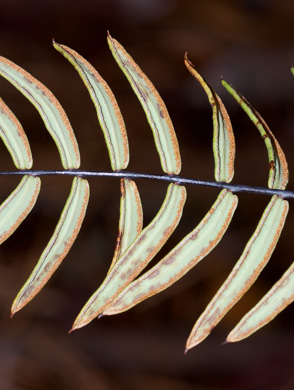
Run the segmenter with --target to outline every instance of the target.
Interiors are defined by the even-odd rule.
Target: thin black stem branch
[[[233,192],[244,192],[268,195],[277,195],[286,199],[294,198],[294,192],[292,191],[270,189],[261,187],[248,186],[246,185],[230,184],[222,182],[216,182],[185,178],[174,175],[159,175],[139,173],[125,171],[107,172],[98,172],[78,170],[55,170],[51,171],[39,170],[20,170],[18,171],[10,171],[0,172],[0,175],[30,175],[34,176],[55,175],[65,175],[85,177],[112,177],[134,179],[143,179],[165,181],[171,183],[206,186],[220,188],[225,188]]]

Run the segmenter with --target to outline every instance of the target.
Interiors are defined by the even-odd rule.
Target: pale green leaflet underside
[[[151,223],[140,233],[135,241],[118,261],[108,274],[99,288],[88,301],[75,321],[72,330],[82,327],[99,315],[103,313],[103,311],[118,295],[146,266],[151,261],[168,239],[178,224],[181,217],[186,198],[186,192],[185,187],[174,184],[170,184],[164,201],[158,213]]]
[[[286,307],[293,302],[294,298],[294,262],[281,278],[257,304],[247,313],[230,333],[227,338],[226,342],[234,342],[239,341],[249,336],[272,320],[275,317]]]
[[[36,266],[15,299],[13,303],[11,311],[12,315],[28,303],[43,287],[67,254],[74,242],[78,234],[85,215],[89,197],[89,186],[87,180],[83,179],[79,177],[75,177],[72,184],[71,192],[63,210],[59,221],[53,234],[47,246],[43,252]]]
[[[223,190],[207,214],[195,229],[190,233],[167,255],[155,266],[129,285],[102,314],[109,315],[115,314],[127,310],[133,306],[155,294],[167,288],[183,276],[209,253],[220,241],[230,223],[237,205],[237,197],[227,190]]]
[[[204,79],[196,70],[193,64],[189,60],[186,52],[185,59],[185,65],[189,71],[200,83],[207,95],[213,111],[213,149],[215,164],[215,181],[228,182],[232,180],[234,173],[235,145],[235,141],[232,127],[230,119],[226,109],[222,101],[212,88],[208,85]]]
[[[135,240],[142,231],[143,221],[143,213],[141,201],[139,193],[136,185],[133,180],[125,179],[121,179],[121,194],[120,211],[119,230],[115,252],[110,268],[108,272],[110,272],[119,259],[126,251]]]
[[[105,280],[84,306],[73,325],[72,330],[82,327],[98,316],[115,314],[124,311],[167,288],[183,276],[209,253],[221,240],[231,221],[237,206],[237,196],[226,189],[222,190],[212,207],[199,224],[156,265],[137,279],[136,278],[164,245],[180,221],[186,198],[186,190],[184,186],[175,183],[169,184],[164,202],[152,222],[143,229],[143,210],[137,185],[125,171],[125,178],[121,178],[120,213],[118,235],[114,255]],[[252,285],[269,260],[280,236],[288,210],[288,203],[280,194],[273,196],[264,212],[258,225],[234,268],[193,328],[187,343],[187,350],[203,341],[215,326]],[[63,174],[74,174],[72,188],[53,235],[28,279],[14,300],[11,311],[12,315],[28,303],[44,286],[65,257],[76,239],[84,219],[89,198],[89,183],[79,175],[87,175],[81,171],[67,172]],[[123,71],[143,107],[152,131],[163,171],[167,174],[163,179],[175,180],[168,175],[178,175],[181,169],[181,160],[177,138],[167,108],[152,83],[122,46],[108,34],[108,43],[115,60]],[[129,149],[125,126],[119,107],[111,90],[92,65],[76,52],[66,46],[54,43],[54,47],[68,59],[78,72],[88,90],[95,107],[109,153],[112,170],[117,171],[126,169],[129,159]],[[77,142],[66,114],[55,96],[42,84],[21,68],[5,58],[0,57],[0,74],[22,92],[36,107],[59,150],[63,166],[66,169],[79,169],[80,159]],[[186,55],[185,63],[189,71],[200,83],[207,95],[213,111],[213,148],[215,163],[215,180],[219,182],[231,182],[234,172],[235,142],[230,119],[221,99],[196,70]],[[238,341],[248,336],[270,321],[282,310],[294,300],[294,262],[289,269],[265,296],[239,323],[227,338],[228,342]],[[40,172],[28,171],[11,194],[0,206],[0,244],[14,232],[33,208],[40,190]],[[256,126],[264,140],[268,152],[269,168],[268,188],[285,190],[288,180],[288,168],[285,156],[278,142],[261,116],[238,91],[222,80],[226,89],[236,100]],[[18,170],[30,170],[33,162],[28,140],[19,122],[0,97],[0,134]],[[290,69],[294,76],[294,67]]]
[[[54,42],[53,45],[64,57],[68,59],[78,72],[89,92],[96,109],[99,121],[104,134],[109,153],[112,168],[114,171],[124,169],[127,167],[129,160],[129,150],[127,136],[125,126],[119,107],[113,94],[107,83],[104,80],[93,67],[92,65],[76,52],[68,47]]]
[[[155,142],[160,158],[161,164],[163,171],[169,174],[179,174],[181,167],[181,158],[177,138],[174,130],[173,125],[165,105],[163,101],[154,86],[122,46],[108,34],[108,41],[110,49],[115,59],[129,81],[131,86],[136,94],[146,114],[148,121],[153,132]]]
[[[36,108],[41,116],[47,129],[54,140],[60,153],[62,164],[65,169],[79,169],[80,161],[79,151],[76,139],[66,114],[55,96],[41,83],[24,70],[12,62],[0,56],[0,74],[19,90]]]
[[[0,135],[10,154],[17,169],[31,169],[33,161],[29,143],[25,133],[20,123],[8,107],[0,97]]]
[[[288,202],[274,195],[264,212],[260,221],[254,233],[247,244],[240,258],[234,267],[227,279],[197,321],[187,341],[187,350],[203,341],[217,324],[230,309],[245,293],[251,286],[257,278],[262,270],[269,260],[281,233],[286,217],[288,210]]]
[[[39,193],[41,183],[39,178],[31,176],[26,175],[22,179],[20,183],[7,199],[1,204],[0,209],[0,244],[2,244],[18,227],[28,215],[34,206]]]
[[[245,98],[230,85],[226,81],[222,80],[222,83],[226,89],[235,99],[243,109],[255,125],[259,131],[264,140],[267,150],[268,154],[269,166],[269,172],[268,187],[276,189],[285,189],[288,182],[289,177],[288,168],[287,162],[284,154],[279,144],[273,134],[264,120],[260,115],[250,104]]]

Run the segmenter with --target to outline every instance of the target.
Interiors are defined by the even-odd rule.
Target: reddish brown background
[[[293,363],[293,306],[289,308],[273,322],[248,340],[232,345],[220,345],[226,336],[241,317],[269,288],[293,261],[293,211],[289,213],[287,224],[272,260],[252,289],[225,318],[207,340],[184,356],[185,341],[195,321],[227,275],[253,231],[268,200],[266,196],[240,195],[240,203],[231,226],[217,249],[173,287],[124,314],[95,321],[82,330],[67,335],[75,317],[87,299],[103,280],[114,250],[119,213],[119,184],[117,179],[92,179],[90,205],[81,233],[69,255],[43,291],[24,309],[10,321],[10,306],[17,292],[31,271],[52,233],[69,191],[71,180],[66,178],[43,177],[41,191],[36,207],[17,232],[0,248],[0,388],[5,390],[152,389],[186,390],[195,389],[292,389],[294,385]],[[234,183],[267,186],[267,155],[261,138],[254,127],[220,84],[220,76],[233,83],[264,116],[283,147],[288,158],[290,174],[293,170],[294,122],[294,80],[289,68],[294,63],[293,2],[289,0],[218,0],[148,0],[19,1],[12,0],[0,2],[0,54],[19,64],[38,78],[54,92],[67,112],[80,144],[83,170],[110,170],[106,148],[93,106],[81,81],[71,65],[51,47],[52,38],[73,48],[86,57],[109,83],[116,95],[125,119],[129,135],[131,154],[130,170],[157,173],[161,172],[151,133],[142,110],[123,75],[113,60],[106,43],[107,30],[126,47],[154,83],[165,100],[177,132],[183,159],[182,175],[202,179],[213,180],[212,133],[211,110],[204,93],[182,65],[185,50],[197,68],[222,97],[231,115],[237,142],[236,172]],[[23,125],[31,142],[35,169],[61,169],[58,152],[33,106],[16,90],[1,78],[0,95],[13,110]],[[217,190],[189,187],[183,220],[161,255],[173,246],[198,223],[216,198]],[[160,206],[166,189],[166,184],[138,181],[144,209],[145,223],[151,220]],[[17,184],[18,179],[2,177],[0,195],[3,201]],[[1,170],[14,169],[10,157],[1,144],[0,156]],[[294,190],[291,179],[288,188]]]

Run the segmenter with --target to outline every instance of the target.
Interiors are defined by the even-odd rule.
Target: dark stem
[[[189,179],[174,175],[158,175],[139,173],[125,171],[107,172],[97,172],[77,170],[56,170],[52,171],[36,170],[20,170],[18,171],[12,171],[0,172],[0,175],[30,175],[34,176],[55,175],[67,175],[85,177],[112,177],[134,179],[144,179],[164,181],[171,183],[197,185],[221,188],[225,188],[233,192],[242,192],[255,193],[267,195],[277,195],[283,198],[294,198],[294,192],[290,191],[270,189],[261,187],[256,187],[244,185],[232,184],[221,182],[215,182],[193,179]]]

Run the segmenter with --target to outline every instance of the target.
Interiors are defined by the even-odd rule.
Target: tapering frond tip
[[[113,93],[109,86],[92,65],[77,52],[66,46],[53,42],[54,48],[59,52],[72,64],[79,74],[85,85],[88,91],[96,109],[98,119],[103,132],[109,155],[112,168],[115,171],[125,169],[129,162],[129,148],[127,134],[123,118],[117,102]]]
[[[193,339],[190,337],[189,337],[186,343],[185,352],[185,354],[193,348],[200,344],[205,338],[205,337],[197,339]]]
[[[165,173],[173,175],[179,174],[181,167],[181,157],[177,137],[170,117],[165,104],[153,84],[119,42],[112,38],[109,33],[107,38],[110,49],[116,61],[128,80],[132,88],[140,102],[145,112],[147,119],[152,130],[155,143],[159,155],[162,168]]]
[[[268,187],[275,189],[285,189],[289,179],[289,175],[288,166],[285,155],[281,147],[271,131],[267,124],[261,116],[251,105],[241,93],[240,93],[231,85],[224,80],[222,80],[222,83],[225,88],[234,98],[246,113],[254,124],[260,133],[265,143],[268,152],[269,170]]]
[[[228,113],[222,101],[213,89],[197,71],[192,63],[188,58],[187,53],[185,53],[184,60],[186,67],[193,77],[200,83],[207,95],[212,108],[213,116],[213,148],[215,164],[215,177],[216,181],[225,182],[229,182],[232,180],[234,173],[235,147],[235,140],[231,123]]]

